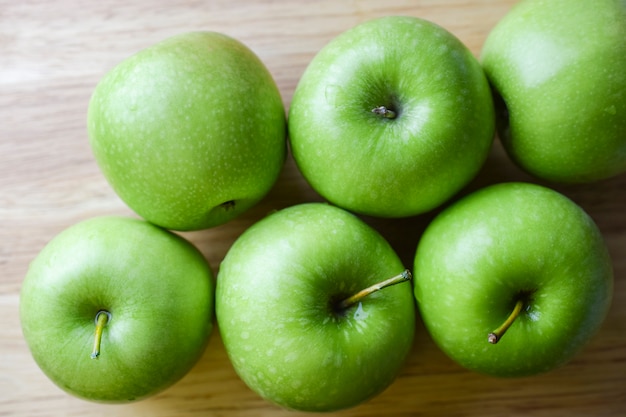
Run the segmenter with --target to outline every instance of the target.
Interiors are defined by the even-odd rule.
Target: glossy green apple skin
[[[316,55],[303,75],[294,94],[289,113],[288,126],[293,155],[303,175],[317,192],[334,204],[358,213],[384,217],[405,217],[429,211],[449,199],[473,178],[484,162],[494,137],[495,123],[493,104],[488,84],[478,61],[460,41],[444,29],[430,22],[411,17],[390,16],[365,22],[345,32],[333,40]],[[398,112],[396,119],[389,119],[373,114],[372,109],[383,105]]]
[[[362,302],[340,313],[333,310],[333,304],[367,287],[402,272],[404,268],[400,260],[388,243],[375,231],[353,215],[341,209],[321,203],[310,203],[291,207],[275,213],[252,226],[233,245],[221,265],[217,280],[216,314],[224,345],[236,371],[249,387],[263,397],[285,408],[308,411],[329,411],[350,407],[365,401],[383,390],[394,380],[410,351],[415,329],[415,304],[410,283],[404,283],[383,289],[366,297]]]
[[[548,371],[566,363],[587,343],[600,326],[611,303],[613,282],[611,261],[601,234],[593,221],[581,208],[561,194],[547,188],[526,183],[503,183],[480,190],[466,197],[445,210],[429,225],[419,243],[415,259],[415,294],[424,323],[438,346],[453,359],[468,369],[496,376],[524,376]],[[488,335],[506,320],[519,297],[526,301],[521,314],[497,344],[488,344]]]
[[[496,26],[486,40],[481,55],[482,64],[495,92],[503,98],[498,112],[498,131],[507,152],[520,167],[534,176],[556,182],[571,183],[591,182],[608,178],[626,171],[626,0],[584,0],[580,1],[556,0],[548,1],[526,0],[518,4]]]
[[[52,381],[65,391],[86,400],[116,403],[140,400],[167,388],[184,376],[199,359],[204,350],[213,325],[213,286],[211,269],[196,248],[182,238],[142,220],[118,217],[97,217],[76,224],[57,235],[40,253],[31,264],[21,290],[20,313],[23,334],[37,364]],[[103,330],[100,355],[97,359],[90,358],[95,338],[95,316],[101,310],[108,311],[112,317]]]
[[[285,113],[279,91],[270,73],[254,53],[235,39],[213,32],[191,32],[172,37],[142,51],[120,63],[101,80],[94,92],[89,105],[88,126],[90,141],[96,159],[105,176],[118,195],[139,215],[162,227],[178,230],[202,229],[225,223],[253,206],[271,189],[283,166],[286,150],[286,128]]]

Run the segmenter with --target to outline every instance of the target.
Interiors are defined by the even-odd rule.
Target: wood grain
[[[119,0],[92,2],[75,0],[35,1],[0,0],[0,221],[0,415],[29,416],[279,416],[296,415],[263,401],[243,384],[230,365],[216,331],[204,356],[184,379],[158,396],[135,404],[116,406],[94,404],[69,397],[53,385],[35,365],[23,340],[18,317],[19,289],[29,263],[50,239],[65,228],[81,220],[103,214],[133,215],[111,190],[96,165],[87,142],[85,121],[88,99],[100,76],[131,54],[176,33],[194,30],[218,30],[242,40],[262,58],[276,79],[287,108],[299,78],[314,54],[336,35],[362,21],[382,15],[399,14],[419,16],[441,24],[460,38],[477,55],[490,29],[512,7],[514,0],[475,0],[297,1],[275,0],[215,1],[183,0],[179,1]],[[511,380],[485,377],[459,368],[437,349],[420,323],[412,355],[395,383],[381,395],[359,407],[330,415],[345,416],[587,416],[626,416],[626,176],[621,176],[595,185],[556,187],[583,207],[595,219],[604,234],[614,261],[615,279],[614,302],[604,326],[586,349],[567,366],[542,376]],[[321,198],[301,178],[291,158],[274,189],[259,205],[238,220],[210,230],[184,234],[198,246],[216,271],[228,248],[240,233],[271,210]],[[407,265],[411,265],[418,238],[433,214],[400,220],[365,219],[390,240]],[[511,164],[496,141],[486,166],[464,193],[492,183],[513,180],[534,181]]]

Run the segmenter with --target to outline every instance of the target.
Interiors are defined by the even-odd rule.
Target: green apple
[[[585,345],[601,326],[611,302],[613,281],[611,260],[601,234],[592,219],[576,204],[558,192],[541,186],[525,183],[503,183],[484,188],[460,200],[440,213],[427,228],[419,243],[414,264],[415,282],[414,291],[422,318],[433,339],[446,354],[468,369],[496,376],[525,376],[549,371],[568,362]]]
[[[254,53],[238,41],[222,34],[211,32],[192,32],[171,37],[136,54],[120,63],[99,82],[89,103],[88,126],[90,141],[96,160],[113,189],[134,211],[147,220],[168,229],[183,230],[203,229],[225,223],[254,205],[271,189],[283,166],[286,152],[286,129],[285,112],[279,91],[270,73]]]
[[[374,396],[393,382],[411,349],[415,325],[415,304],[410,283],[390,285],[411,279],[397,255],[385,239],[372,228],[353,215],[339,208],[322,203],[306,203],[275,212],[254,225],[242,234],[227,253],[218,273],[216,295],[216,314],[224,345],[236,371],[250,388],[266,399],[285,408],[306,411],[330,411],[354,406]]]
[[[31,264],[21,290],[20,315],[23,334],[35,361],[47,376],[63,390],[83,399],[99,402],[128,402],[142,399],[155,394],[175,383],[189,371],[202,354],[213,326],[213,286],[211,269],[199,251],[190,243],[179,236],[139,219],[107,216],[85,220],[66,229],[49,242]]]
[[[504,146],[511,158],[523,169],[536,177],[556,182],[575,183],[590,182],[608,178],[626,171],[626,1],[622,0],[527,0],[519,3],[497,24],[484,43],[481,59],[485,71],[498,97],[497,102],[498,132]]]
[[[495,119],[492,98],[488,83],[477,60],[461,41],[436,24],[413,17],[390,16],[367,21],[337,36],[315,56],[298,83],[289,112],[288,127],[293,155],[303,175],[317,192],[332,203],[358,213],[384,217],[406,217],[429,211],[449,199],[473,178],[485,161],[494,137]]]

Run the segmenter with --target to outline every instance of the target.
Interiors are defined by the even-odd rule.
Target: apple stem
[[[97,359],[100,354],[100,349],[102,334],[104,327],[110,319],[111,314],[107,311],[101,309],[96,315],[95,319],[96,325],[95,337],[92,354],[90,355],[92,359]]]
[[[494,344],[498,343],[501,338],[513,323],[519,315],[524,305],[524,301],[520,299],[516,303],[514,309],[502,325],[488,335],[488,339],[489,343]]]
[[[396,112],[393,111],[384,106],[379,106],[372,109],[372,113],[384,117],[382,118],[395,119],[396,117]]]
[[[338,308],[342,310],[346,309],[355,304],[365,297],[371,294],[384,288],[404,282],[412,279],[412,273],[407,269],[402,272],[402,273],[392,277],[384,281],[375,284],[358,292],[347,298],[343,300],[338,304]]]

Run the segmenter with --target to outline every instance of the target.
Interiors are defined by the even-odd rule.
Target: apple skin
[[[526,0],[519,3],[499,22],[486,39],[481,54],[482,65],[497,95],[498,132],[506,151],[519,167],[536,177],[560,183],[586,183],[610,178],[626,171],[626,2],[622,0],[582,1],[555,0],[547,1]]]
[[[460,200],[439,214],[427,228],[417,247],[414,268],[415,280],[414,291],[422,318],[434,341],[451,358],[470,370],[501,377],[519,377],[546,372],[566,363],[588,342],[601,325],[611,304],[613,280],[611,260],[601,234],[592,219],[578,206],[560,193],[544,187],[527,183],[502,183],[482,189]],[[488,334],[506,320],[520,297],[525,303],[522,312],[496,345],[488,343]]]
[[[429,211],[446,201],[470,181],[483,165],[492,144],[495,130],[495,119],[492,98],[488,83],[478,61],[460,41],[444,29],[433,23],[409,16],[390,16],[367,21],[341,34],[324,47],[314,58],[299,81],[289,110],[288,127],[293,155],[302,174],[316,191],[332,203],[357,213],[383,217],[406,217]],[[396,111],[398,117],[390,119],[374,114],[372,109],[385,106]]]
[[[227,254],[218,273],[216,295],[216,315],[224,345],[235,370],[249,387],[264,398],[285,408],[306,411],[330,411],[354,406],[376,395],[393,382],[411,349],[415,326],[415,303],[409,282],[382,289],[366,297],[357,305],[340,312],[333,310],[333,304],[367,287],[404,271],[402,263],[387,241],[374,230],[352,214],[339,208],[322,203],[306,203],[281,210],[256,223],[239,237]]]
[[[20,315],[23,334],[35,361],[47,376],[64,391],[83,399],[97,402],[118,403],[141,400],[157,393],[172,385],[185,375],[199,359],[204,350],[213,326],[214,289],[211,270],[200,252],[183,238],[138,219],[105,216],[85,220],[66,229],[49,242],[31,264],[22,286],[20,298]],[[112,317],[103,330],[100,356],[96,359],[90,358],[95,336],[95,317],[100,310],[108,311]]]
[[[270,73],[254,53],[239,41],[216,32],[190,32],[172,37],[141,51],[120,63],[99,82],[89,103],[88,130],[94,155],[107,180],[124,202],[145,219],[167,229],[186,230],[204,229],[228,222],[256,204],[273,186],[284,164],[286,152],[286,127],[285,112],[279,91]]]

